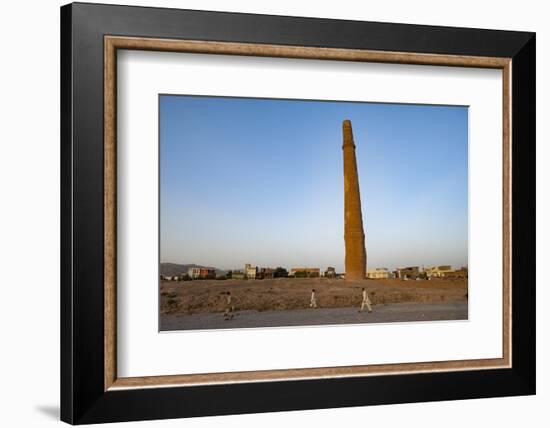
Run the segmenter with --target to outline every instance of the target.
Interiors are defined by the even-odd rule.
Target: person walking
[[[233,319],[234,306],[232,304],[232,297],[230,292],[226,292],[226,307],[224,315],[224,320],[229,320]]]
[[[310,301],[310,308],[317,308],[316,298],[315,289],[312,289]]]
[[[373,312],[372,311],[371,302],[369,298],[368,294],[365,288],[362,288],[362,301],[360,310],[357,312],[362,312],[364,309],[366,305],[367,308],[369,313]]]

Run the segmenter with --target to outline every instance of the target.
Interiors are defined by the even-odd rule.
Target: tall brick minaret
[[[363,226],[359,184],[355,152],[355,147],[352,130],[351,120],[344,120],[343,125],[343,145],[344,183],[344,228],[345,250],[345,280],[352,280],[364,279],[366,274],[366,259],[365,238]]]

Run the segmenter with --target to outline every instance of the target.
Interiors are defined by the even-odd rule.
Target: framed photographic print
[[[535,37],[533,33],[75,3],[61,8],[61,155],[62,227],[61,360],[62,420],[75,424],[535,394]]]

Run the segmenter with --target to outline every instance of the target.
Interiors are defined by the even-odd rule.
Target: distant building
[[[436,278],[455,279],[463,279],[468,278],[468,267],[462,267],[459,269],[454,269],[449,265],[440,265],[442,266],[425,267],[424,271],[428,279]]]
[[[443,278],[454,272],[450,265],[443,265],[439,266],[425,267],[424,271],[426,274],[427,278]]]
[[[371,269],[367,270],[367,274],[366,277],[370,279],[386,279],[390,277],[390,273],[387,268],[374,268],[376,269]]]
[[[246,279],[246,274],[244,272],[238,271],[234,271],[233,270],[231,279]]]
[[[318,268],[299,267],[297,268],[291,268],[290,273],[291,276],[312,278],[321,276],[320,275],[320,269]]]
[[[200,274],[200,268],[189,268],[188,271],[188,275],[193,279],[199,278]]]
[[[468,278],[468,267],[461,267],[461,268],[454,271],[453,276],[457,278]]]
[[[336,271],[334,267],[327,267],[326,271],[324,272],[324,276],[328,278],[336,278]]]
[[[420,271],[418,266],[411,266],[413,267],[409,267],[397,268],[395,272],[395,277],[401,279],[415,279],[420,276]]]
[[[215,269],[205,268],[201,268],[200,275],[201,279],[202,278],[212,279],[216,277],[216,273]]]
[[[252,266],[251,264],[247,264],[246,263],[244,272],[248,279],[256,279],[258,272],[258,267],[256,266]]]
[[[261,268],[257,274],[258,275],[256,275],[258,279],[273,279],[274,277],[274,269],[270,268]]]
[[[189,268],[188,270],[188,274],[190,278],[195,279],[213,279],[217,276],[216,275],[215,269],[198,267],[193,267],[195,268]]]

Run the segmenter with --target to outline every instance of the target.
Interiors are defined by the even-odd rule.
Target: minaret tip
[[[352,127],[351,122],[348,118],[343,121],[343,146],[355,146],[354,144]]]

